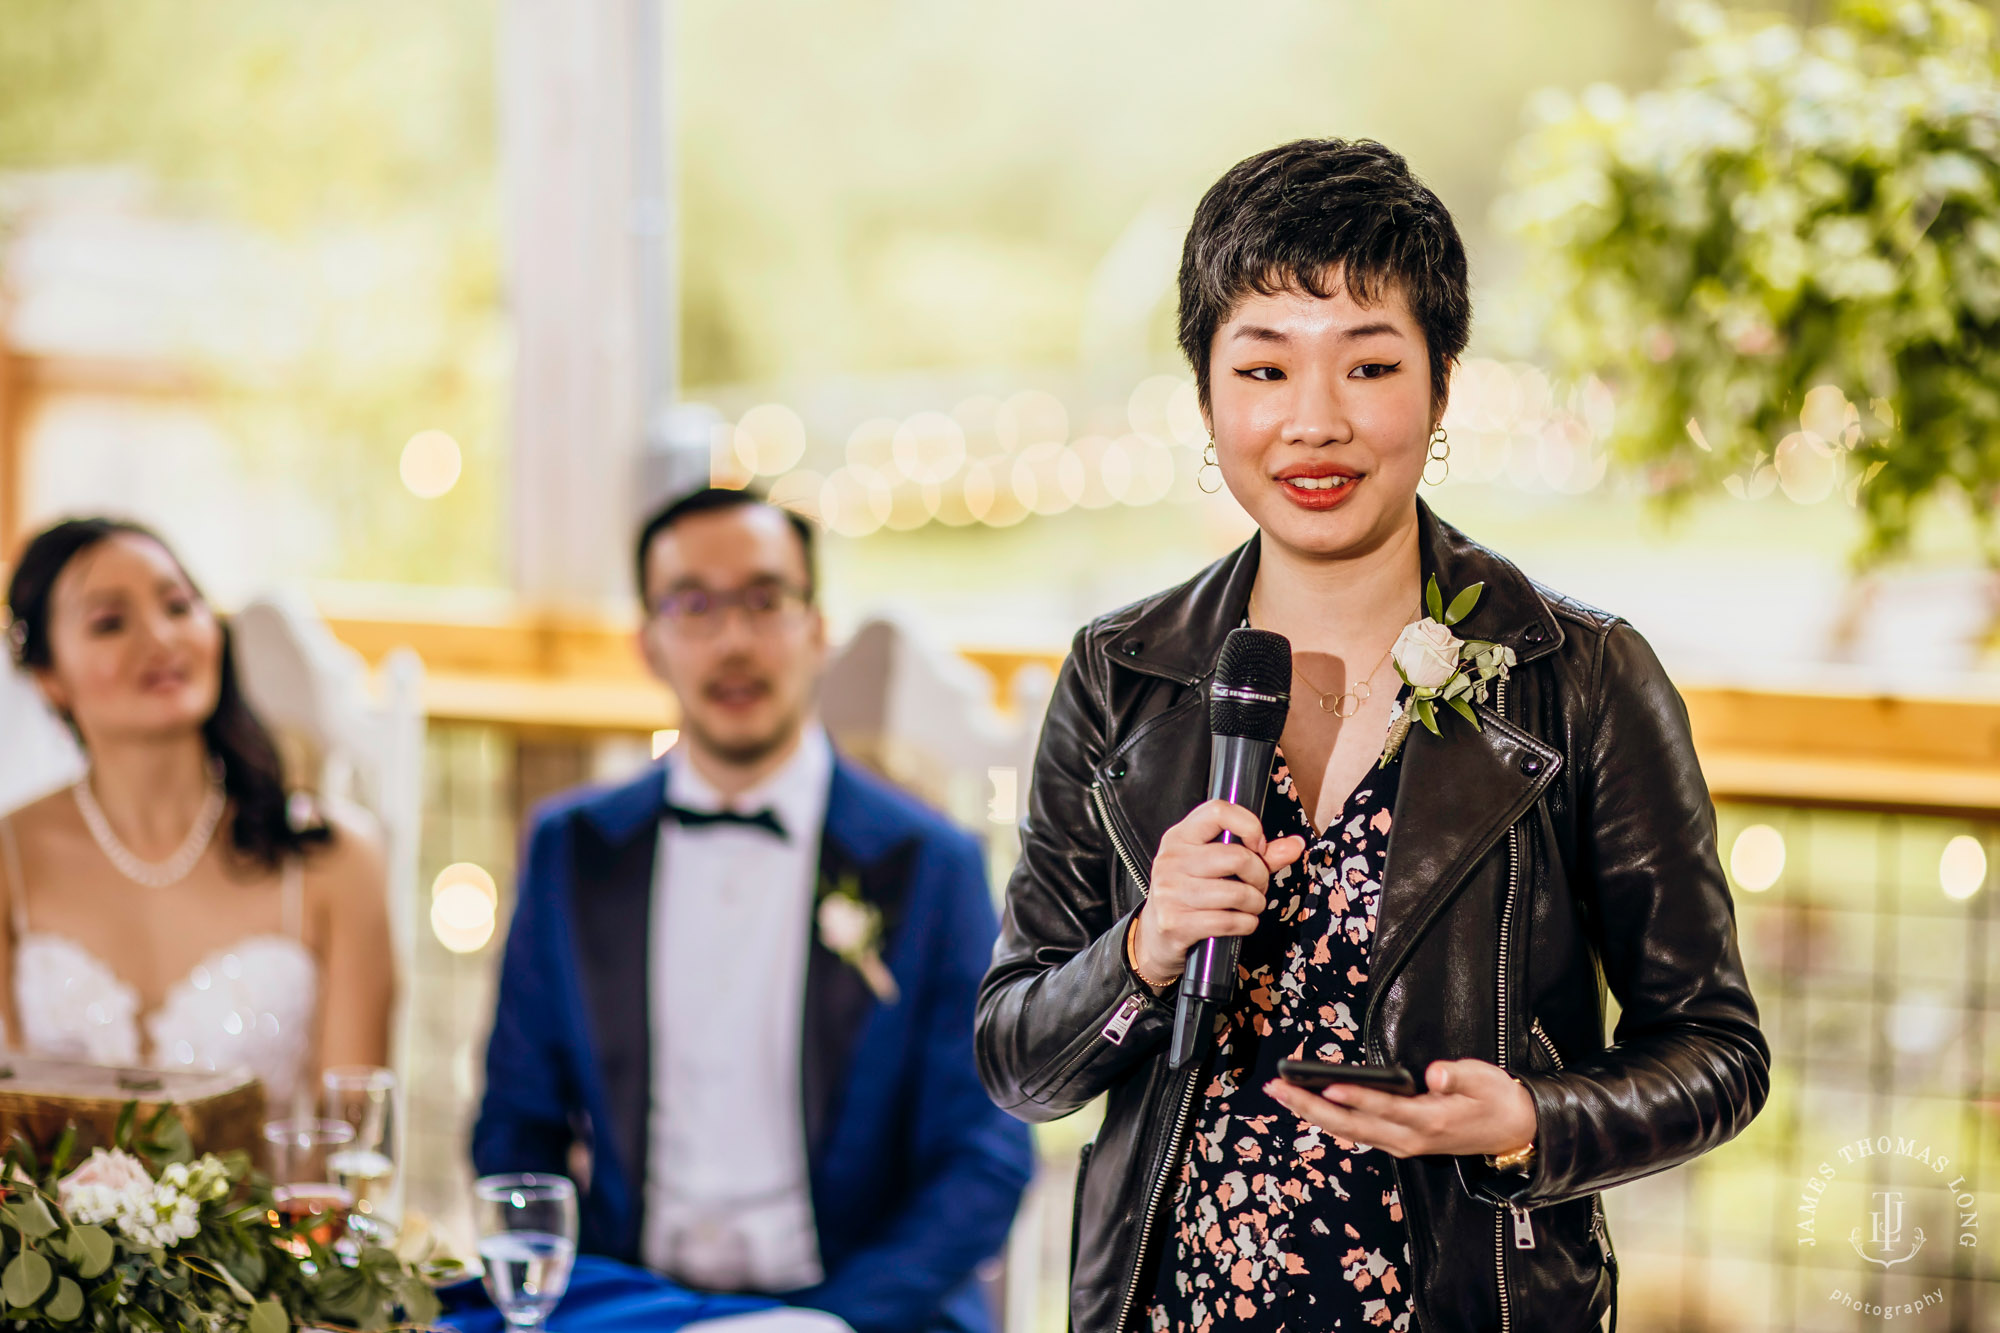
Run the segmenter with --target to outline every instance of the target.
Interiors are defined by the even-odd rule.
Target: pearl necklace
[[[219,779],[211,772],[209,790],[193,824],[181,846],[165,861],[147,862],[130,851],[118,837],[90,788],[88,774],[73,785],[72,793],[84,821],[98,847],[122,875],[144,887],[162,889],[183,880],[204,855],[227,809],[227,799]]]

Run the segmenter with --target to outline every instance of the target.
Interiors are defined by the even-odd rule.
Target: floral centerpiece
[[[1714,487],[1754,500],[1779,488],[1800,504],[1839,497],[1862,512],[1864,562],[1898,553],[1927,505],[1940,500],[1970,509],[1995,561],[2000,562],[2000,157],[2000,60],[1991,14],[1966,0],[1837,0],[1831,21],[1806,29],[1697,0],[1669,4],[1690,39],[1662,88],[1631,97],[1608,85],[1538,95],[1533,127],[1514,152],[1500,218],[1527,243],[1530,301],[1551,350],[1569,375],[1604,377],[1616,394],[1610,446],[1668,500]]]
[[[405,1261],[386,1247],[364,1245],[351,1256],[335,1254],[315,1231],[325,1219],[289,1222],[275,1209],[268,1182],[253,1174],[246,1153],[193,1156],[185,1128],[166,1106],[140,1126],[135,1103],[119,1119],[114,1146],[78,1159],[76,1131],[67,1130],[44,1158],[18,1136],[5,1151],[0,1224],[0,1315],[18,1329],[82,1329],[145,1333],[283,1333],[295,1325],[380,1330],[397,1323],[427,1324],[440,1312],[432,1283],[456,1274],[456,1264]]]

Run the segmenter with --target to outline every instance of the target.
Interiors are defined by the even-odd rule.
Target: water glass
[[[348,1123],[332,1120],[294,1119],[267,1122],[263,1132],[275,1203],[269,1219],[273,1225],[289,1224],[297,1232],[326,1247],[343,1231],[354,1197],[348,1188],[337,1180],[332,1159],[354,1143],[355,1131]],[[291,1248],[303,1258],[310,1250],[302,1240]]]
[[[578,1226],[577,1198],[574,1185],[568,1178],[543,1173],[486,1176],[475,1182],[477,1242],[488,1295],[512,1327],[526,1331],[538,1328],[565,1294],[574,1258]]]
[[[329,1156],[329,1165],[336,1181],[350,1192],[353,1200],[348,1227],[357,1240],[389,1243],[396,1229],[400,1147],[395,1074],[390,1069],[367,1066],[340,1066],[327,1069],[322,1077],[326,1119],[347,1123],[355,1132],[354,1142]]]

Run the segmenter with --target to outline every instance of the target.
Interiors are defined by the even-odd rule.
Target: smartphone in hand
[[[1423,1090],[1411,1070],[1395,1065],[1351,1064],[1333,1064],[1316,1061],[1281,1059],[1278,1064],[1278,1075],[1287,1082],[1316,1092],[1336,1082],[1353,1084],[1405,1096],[1415,1096]]]

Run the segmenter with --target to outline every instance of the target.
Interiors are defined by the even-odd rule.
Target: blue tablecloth
[[[698,1321],[774,1308],[779,1303],[764,1297],[710,1295],[691,1292],[649,1271],[595,1256],[578,1256],[566,1295],[547,1322],[547,1333],[621,1333],[625,1330],[668,1333]],[[440,1290],[446,1313],[441,1324],[465,1333],[501,1333],[508,1326],[487,1298],[482,1282],[476,1279],[453,1284]]]

